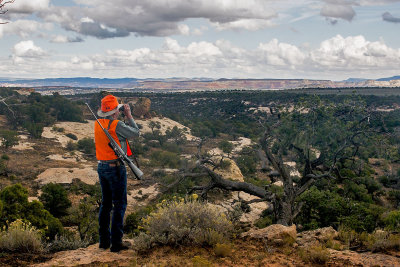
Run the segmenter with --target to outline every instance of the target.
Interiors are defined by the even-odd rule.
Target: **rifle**
[[[134,164],[131,159],[129,159],[125,152],[122,149],[110,134],[101,124],[96,116],[88,104],[89,103],[85,103],[88,107],[90,111],[93,115],[100,126],[110,141],[109,145],[113,150],[117,157],[123,162],[125,161],[137,179],[140,180],[143,175],[143,172],[136,166]]]

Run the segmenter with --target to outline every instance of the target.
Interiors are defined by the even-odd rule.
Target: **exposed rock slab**
[[[329,249],[330,255],[330,259],[329,263],[334,262],[332,263],[338,264],[339,262],[343,266],[371,266],[392,267],[396,267],[400,266],[400,258],[392,256],[379,253],[373,253],[369,252],[363,253],[359,253],[352,251],[347,250],[345,251],[340,251]]]
[[[60,266],[76,266],[95,263],[99,265],[109,263],[117,262],[119,266],[129,266],[130,261],[134,259],[134,254],[132,250],[128,250],[117,253],[110,252],[110,250],[104,250],[98,248],[98,244],[95,244],[88,247],[75,250],[67,251],[62,251],[55,254],[53,258],[49,261],[43,263],[31,265],[35,267]]]
[[[85,138],[94,138],[94,121],[89,120],[88,123],[70,122],[58,122],[53,126],[64,129],[64,131],[60,132],[53,130],[53,127],[44,127],[42,137],[52,139],[56,139],[64,147],[66,147],[67,143],[71,141],[77,142],[66,136],[66,134],[70,133],[75,135],[79,140]]]
[[[338,236],[338,232],[334,229],[331,227],[326,227],[322,228],[310,231],[306,231],[302,232],[297,235],[297,244],[302,247],[305,247],[317,245],[320,243],[324,243],[330,239],[336,239]]]
[[[98,176],[97,172],[91,167],[87,167],[82,169],[76,168],[51,168],[46,170],[42,173],[38,175],[38,178],[34,181],[36,181],[43,185],[45,184],[52,183],[69,184],[73,182],[73,179],[78,179],[87,184],[94,185],[98,180]]]
[[[158,188],[158,184],[154,184],[154,185],[148,187],[144,187],[129,191],[127,196],[128,200],[128,205],[133,207],[138,206],[144,206],[148,205],[151,201],[155,199],[160,192]]]
[[[149,123],[153,121],[154,122],[159,122],[161,128],[159,129],[162,134],[166,134],[165,133],[168,128],[172,129],[175,125],[178,129],[187,129],[187,131],[185,134],[186,139],[190,141],[197,140],[198,138],[190,134],[190,129],[179,123],[173,120],[166,117],[161,118],[159,117],[155,117],[149,120],[139,120],[141,119],[136,120],[134,120],[142,126],[141,133],[150,133],[152,132],[150,126],[149,128]]]
[[[296,226],[294,225],[290,226],[286,226],[278,224],[274,224],[262,229],[252,229],[249,231],[241,234],[242,239],[243,238],[260,239],[276,245],[280,245],[284,243],[285,239],[290,238],[295,241],[297,236]]]

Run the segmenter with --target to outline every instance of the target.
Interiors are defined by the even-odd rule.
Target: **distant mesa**
[[[400,75],[396,76],[394,76],[386,78],[382,78],[376,80],[378,81],[387,81],[396,80],[400,80]]]
[[[65,78],[31,79],[0,79],[0,86],[9,87],[13,86],[18,87],[33,88],[37,91],[43,94],[50,94],[54,92],[59,92],[62,94],[75,94],[88,93],[89,89],[113,91],[133,90],[140,91],[190,91],[229,90],[276,90],[293,89],[316,88],[335,88],[358,87],[400,87],[400,75],[391,77],[378,79],[352,78],[342,81],[299,79],[232,79],[222,78],[218,79],[204,78],[150,78],[146,79],[128,78],[118,78],[114,79],[106,78],[95,78],[87,77]]]

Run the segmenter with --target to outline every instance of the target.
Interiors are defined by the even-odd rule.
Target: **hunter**
[[[123,220],[127,205],[127,175],[126,168],[122,160],[121,161],[109,145],[109,141],[99,124],[95,122],[94,132],[95,138],[96,155],[98,162],[98,172],[102,194],[102,200],[99,215],[99,234],[100,240],[99,247],[103,249],[107,249],[111,246],[110,251],[117,252],[128,249],[128,246],[122,242],[123,232]],[[107,95],[101,101],[101,107],[97,113],[99,117],[103,118],[98,120],[104,128],[107,129],[110,134],[128,156],[132,155],[129,145],[128,139],[139,136],[139,129],[132,116],[129,104],[119,104],[117,98],[112,95]],[[128,125],[118,119],[121,109],[128,121]],[[112,210],[112,215],[111,232],[110,229],[110,216]]]

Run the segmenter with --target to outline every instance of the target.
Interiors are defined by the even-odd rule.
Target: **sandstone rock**
[[[334,239],[338,237],[338,232],[331,227],[324,227],[326,228],[322,228],[310,231],[306,231],[302,232],[297,235],[297,242],[301,247],[305,247],[317,245],[320,243],[324,243],[330,239]]]
[[[128,102],[133,108],[131,109],[132,113],[133,116],[137,118],[150,118],[151,116],[150,112],[151,104],[151,100],[148,98],[144,97],[141,97],[137,98],[129,99],[129,102]]]
[[[343,251],[339,251],[331,249],[328,249],[330,253],[330,262],[334,262],[336,265],[333,266],[380,266],[391,267],[400,266],[400,258],[393,256],[377,253],[365,252],[367,253],[359,253],[352,251],[347,250]]]
[[[130,261],[134,260],[135,256],[132,250],[122,251],[118,253],[113,253],[108,250],[98,249],[99,244],[97,243],[86,248],[76,249],[78,250],[63,251],[56,253],[52,259],[46,262],[33,265],[32,266],[40,267],[53,266],[73,266],[93,264],[96,266],[108,266],[106,264],[117,263],[117,266],[130,266]],[[130,244],[134,241],[129,240]]]
[[[235,162],[233,160],[229,159],[223,159],[231,164],[225,169],[216,169],[215,172],[220,175],[225,179],[229,179],[231,180],[243,182],[244,180],[244,178],[239,168]]]
[[[186,139],[190,141],[197,140],[199,139],[190,134],[190,129],[181,124],[166,117],[154,117],[148,120],[140,119],[134,120],[143,127],[142,128],[141,131],[140,129],[141,134],[147,133],[151,133],[152,132],[150,127],[149,126],[150,122],[160,123],[160,129],[159,129],[162,134],[165,134],[168,129],[172,129],[175,126],[185,131],[184,135],[185,135]]]
[[[261,239],[273,244],[278,245],[282,245],[286,242],[290,242],[291,241],[287,239],[296,240],[297,233],[296,228],[296,227],[297,226],[293,225],[289,227],[278,224],[274,224],[262,229],[253,229],[247,232],[242,234],[241,237],[244,238]]]
[[[42,173],[37,176],[39,177],[35,180],[40,184],[45,185],[43,184],[53,183],[68,184],[72,183],[74,179],[78,179],[87,184],[94,185],[98,180],[98,176],[97,172],[93,168],[89,166],[83,169],[75,168],[50,168],[46,170]]]

